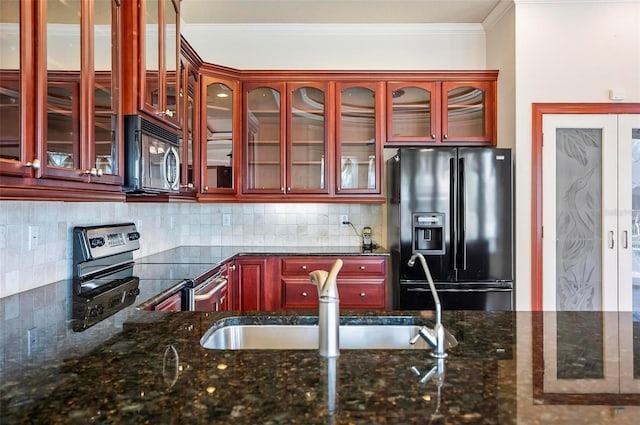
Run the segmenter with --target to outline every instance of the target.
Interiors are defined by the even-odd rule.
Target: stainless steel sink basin
[[[223,350],[317,350],[319,346],[318,338],[319,330],[317,324],[272,324],[231,324],[224,326],[215,326],[209,329],[201,339],[201,345],[205,348]],[[414,346],[409,343],[410,339],[416,335],[421,326],[416,324],[343,324],[339,328],[340,349],[349,350],[367,349],[398,350],[432,349],[422,338]]]

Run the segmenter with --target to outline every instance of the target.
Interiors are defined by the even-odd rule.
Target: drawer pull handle
[[[307,297],[308,293],[307,295],[307,292],[303,292],[300,294],[304,297]]]
[[[301,268],[303,270],[307,270],[307,266],[306,265],[302,265]]]
[[[365,297],[367,295],[363,292],[361,292],[360,295],[361,297]]]
[[[360,270],[365,270],[366,267],[364,266],[360,266]]]

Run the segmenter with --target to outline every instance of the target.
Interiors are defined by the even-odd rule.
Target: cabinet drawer
[[[347,274],[356,274],[361,275],[365,274],[370,275],[386,275],[386,270],[385,265],[386,263],[384,258],[352,257],[354,258],[343,258],[343,266],[340,273]]]
[[[385,308],[384,279],[377,280],[366,280],[366,283],[339,283],[339,288],[340,304],[342,308]]]
[[[356,309],[361,308],[372,309],[384,309],[386,305],[384,288],[385,280],[381,278],[377,279],[358,280],[353,282],[338,279],[338,289],[341,308],[347,308]],[[317,288],[313,285],[302,280],[283,281],[283,308],[288,309],[317,309],[319,301],[318,297]]]
[[[318,302],[319,302],[317,289],[315,285],[301,281],[295,282],[284,282],[283,287],[283,308],[304,309],[313,309],[318,307]]]
[[[385,258],[375,257],[370,258],[366,257],[308,257],[283,258],[281,265],[281,275],[306,275],[312,271],[317,270],[324,270],[329,271],[333,265],[337,258],[343,259],[343,267],[338,274],[349,274],[386,275],[386,263]]]
[[[317,257],[293,257],[289,258],[283,258],[281,264],[281,275],[306,275],[315,270],[324,270],[329,271],[337,258]]]

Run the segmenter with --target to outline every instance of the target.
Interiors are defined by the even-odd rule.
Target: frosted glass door
[[[544,116],[543,177],[543,309],[550,310],[640,311],[640,115],[614,115],[564,114]]]
[[[545,115],[543,125],[544,138],[543,155],[543,310],[617,310],[617,142],[616,137],[617,117],[613,115]]]
[[[619,136],[619,176],[620,198],[619,212],[620,222],[626,227],[630,227],[630,232],[622,235],[625,239],[621,242],[631,248],[623,251],[620,260],[620,296],[621,310],[633,310],[635,314],[635,320],[640,322],[640,115],[620,115],[618,132]]]

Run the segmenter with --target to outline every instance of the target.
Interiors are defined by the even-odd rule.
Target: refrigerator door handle
[[[461,248],[461,264],[459,268],[466,269],[467,265],[466,233],[465,231],[466,227],[466,216],[465,212],[466,204],[465,177],[465,162],[464,158],[459,158],[459,168],[458,172],[459,180],[458,186],[459,194],[459,209],[458,213],[459,219],[459,241]]]
[[[452,227],[451,243],[452,249],[452,259],[451,263],[454,270],[458,270],[458,206],[456,198],[453,194],[456,194],[458,189],[457,185],[458,183],[457,174],[458,172],[455,158],[450,158],[450,192],[451,196],[450,207],[451,215],[450,220],[450,224]]]

